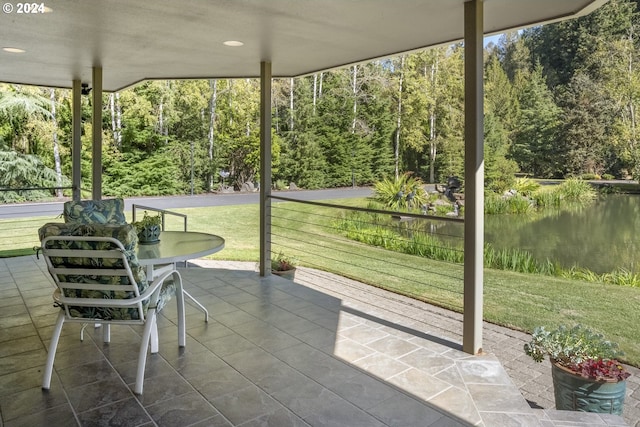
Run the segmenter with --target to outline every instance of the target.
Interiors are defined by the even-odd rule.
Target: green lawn
[[[553,326],[580,323],[603,333],[609,339],[619,343],[625,354],[625,361],[640,367],[640,298],[640,289],[571,280],[539,275],[530,275],[487,269],[485,273],[484,294],[484,314],[487,321],[521,330],[530,331],[537,325]],[[286,232],[287,238],[274,237],[274,248],[281,244],[286,245],[287,252],[296,256],[302,264],[331,271],[381,287],[393,289],[456,310],[461,308],[462,270],[461,266],[394,253],[337,238],[327,226],[331,224],[338,212],[328,208],[306,205],[277,203],[274,209],[274,231]],[[211,257],[215,259],[258,261],[259,208],[256,204],[220,207],[175,209],[188,215],[189,230],[219,234],[226,239],[225,249]],[[364,200],[334,200],[335,204],[363,205]],[[359,263],[343,262],[351,256],[343,254],[356,254],[366,260]],[[382,263],[389,274],[375,273]],[[429,286],[417,285],[413,276],[423,282]],[[326,257],[318,257],[318,244]],[[0,232],[5,225],[0,221]],[[413,269],[406,266],[420,266]]]

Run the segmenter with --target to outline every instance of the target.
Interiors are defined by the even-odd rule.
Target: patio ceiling
[[[44,3],[48,13],[18,14],[18,2],[5,2],[4,7],[12,6],[12,11],[5,9],[0,16],[0,49],[8,47],[23,49],[25,53],[10,53],[0,50],[0,81],[54,87],[70,87],[73,79],[91,83],[92,67],[103,67],[103,90],[115,91],[146,79],[260,77],[260,61],[271,61],[273,77],[291,77],[463,39],[463,0],[152,0],[50,0]],[[491,34],[588,13],[608,0],[484,0],[485,34]],[[228,47],[222,43],[229,40],[243,41],[243,47]]]

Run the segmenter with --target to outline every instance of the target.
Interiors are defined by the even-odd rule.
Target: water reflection
[[[528,251],[539,261],[552,260],[567,268],[574,266],[583,267],[600,274],[620,269],[624,269],[634,272],[640,272],[640,195],[607,195],[586,206],[575,206],[557,211],[552,210],[528,215],[485,215],[485,240],[496,249],[518,249]],[[463,237],[463,225],[443,222],[434,222],[426,227],[438,229],[436,234]]]
[[[558,262],[565,267],[578,266],[587,268],[598,273],[603,273],[622,268],[638,272],[640,224],[640,195],[609,195],[601,198],[595,202],[586,206],[556,212],[552,215],[544,214],[528,218],[517,219],[507,216],[495,216],[486,218],[485,227],[486,240],[499,248],[511,248],[516,247],[531,252],[539,261],[548,258]]]

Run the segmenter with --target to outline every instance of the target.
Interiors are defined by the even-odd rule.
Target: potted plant
[[[144,244],[153,244],[159,242],[159,236],[160,236],[162,220],[160,215],[149,215],[147,211],[145,211],[142,219],[133,223],[138,233],[139,243]]]
[[[271,273],[293,281],[295,274],[297,262],[293,257],[286,256],[280,251],[276,256],[271,258]]]
[[[606,340],[604,336],[580,325],[569,328],[563,325],[554,330],[548,330],[543,327],[537,327],[532,334],[532,340],[524,346],[525,353],[530,356],[537,362],[542,362],[546,355],[551,360],[556,409],[617,414],[622,415],[624,401],[626,390],[626,379],[631,375],[616,358],[622,355],[616,344]]]

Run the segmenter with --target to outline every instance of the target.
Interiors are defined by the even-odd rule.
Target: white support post
[[[272,148],[271,137],[271,82],[272,78],[271,63],[262,61],[261,66],[260,123],[260,142],[261,146],[260,153],[260,276],[270,275],[271,240],[270,242],[271,226],[271,198],[272,174],[271,165],[272,157],[271,152]]]
[[[465,182],[464,277],[463,351],[470,354],[482,353],[483,291],[484,202],[483,117],[483,0],[472,0],[464,3],[465,108]]]
[[[92,155],[92,200],[101,200],[102,196],[102,106],[102,67],[93,67],[92,76],[93,92],[92,105]]]
[[[73,80],[72,84],[72,188],[72,198],[75,202],[81,200],[81,153],[82,149],[81,138],[81,125],[82,121],[81,112],[81,80]]]

